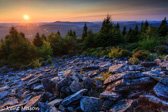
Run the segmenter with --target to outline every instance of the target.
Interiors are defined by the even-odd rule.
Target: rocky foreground
[[[31,69],[22,71],[18,71],[0,74],[0,112],[10,112],[8,111],[17,112],[23,111],[56,112],[100,112],[98,111],[105,112],[168,112],[168,74],[167,70],[168,66],[168,62],[163,60],[157,59],[153,62],[142,62],[138,65],[130,65],[127,60],[118,60],[110,59],[107,57],[100,58],[79,56],[77,57],[70,57],[57,63],[55,63],[55,67],[47,66],[36,69]],[[60,60],[61,59],[57,59],[53,61]]]

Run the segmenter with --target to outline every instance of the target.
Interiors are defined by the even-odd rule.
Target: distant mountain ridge
[[[43,33],[47,35],[53,32],[54,33],[58,31],[58,30],[60,31],[62,36],[65,36],[70,29],[76,31],[77,36],[80,37],[81,37],[82,33],[82,30],[85,23],[87,24],[88,28],[88,29],[92,29],[95,33],[99,31],[100,31],[101,26],[102,22],[78,22],[60,21],[54,21],[56,22],[44,23],[31,23],[25,24],[27,23],[22,24],[18,23],[0,23],[0,38],[4,38],[8,33],[9,29],[11,26],[15,26],[18,30],[19,31],[24,32],[27,38],[32,39],[33,39],[35,34],[38,32],[41,34]],[[120,25],[120,29],[122,30],[125,25],[127,28],[128,31],[129,29],[130,28],[135,28],[136,24],[137,24],[140,29],[141,26],[141,22],[143,21],[114,21],[114,24],[119,23]],[[158,26],[160,25],[161,21],[148,21],[150,25],[159,27]]]

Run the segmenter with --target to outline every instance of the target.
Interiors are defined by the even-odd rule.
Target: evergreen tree
[[[46,35],[44,34],[42,34],[41,38],[46,41],[47,39]]]
[[[95,46],[94,43],[94,37],[95,35],[91,29],[90,31],[89,29],[88,34],[84,41],[84,49],[91,48],[93,48]]]
[[[61,36],[61,34],[59,30],[58,29],[57,34]]]
[[[83,28],[82,39],[83,42],[87,36],[88,31],[87,33],[88,28],[86,22]]]
[[[139,29],[137,24],[134,30],[135,37],[136,36],[137,36],[139,32]]]
[[[40,36],[38,32],[33,40],[33,44],[37,47],[41,47],[43,44],[43,40]]]
[[[108,15],[107,16],[103,21],[102,26],[100,32],[104,34],[105,35],[107,35],[110,31],[111,30],[113,25],[112,26],[111,17],[112,16]]]
[[[123,27],[122,35],[125,36],[127,34],[126,30],[126,26]]]
[[[167,20],[165,16],[164,20],[162,20],[162,22],[159,27],[159,32],[161,36],[166,36],[168,32]]]
[[[116,28],[119,29],[120,29],[120,27],[119,23],[117,23]]]

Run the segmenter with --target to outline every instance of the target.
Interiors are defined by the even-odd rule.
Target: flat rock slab
[[[155,83],[155,80],[154,80],[149,77],[141,77],[143,78],[133,79],[123,79],[123,81],[121,85],[128,85],[126,86],[133,85],[142,85],[151,83]]]
[[[141,66],[147,67],[151,67],[159,65],[155,62],[143,62],[142,61]]]
[[[104,92],[100,94],[100,98],[105,99],[116,101],[118,98],[119,100],[120,95],[114,92],[106,91],[104,91]]]
[[[37,95],[39,96],[36,96],[30,99],[27,103],[24,108],[26,108],[35,107],[41,99],[42,97],[42,95]]]
[[[125,75],[125,71],[124,73],[120,73],[114,74],[108,77],[104,82],[104,84],[112,83],[112,82],[122,79],[122,77]]]
[[[56,86],[57,90],[60,92],[62,87],[67,86],[71,86],[69,85],[73,82],[72,81],[70,76],[67,76],[67,77],[60,81]]]
[[[4,109],[1,109],[0,112],[6,112],[18,111],[22,108],[21,107],[25,105],[27,103],[23,103],[21,104],[10,106]],[[11,111],[9,111],[9,110],[10,110]]]
[[[124,71],[123,66],[124,68],[124,64],[119,64],[115,65],[109,67],[109,72],[114,73],[120,73]]]
[[[162,97],[168,99],[168,86],[165,85],[161,83],[158,83],[154,88],[153,90],[155,94],[159,97]]]
[[[130,107],[131,107],[133,100],[128,100],[124,99],[119,101],[110,109],[110,112],[124,112]]]
[[[3,91],[5,92],[0,92],[0,100],[4,98],[8,95],[9,92],[7,91]]]
[[[33,74],[29,74],[29,75],[21,79],[22,81],[26,81],[34,77],[34,75]]]
[[[168,85],[168,76],[166,75],[164,75],[152,73],[148,72],[150,73],[147,73],[148,76],[154,79],[159,82],[164,83],[162,84]]]
[[[83,95],[84,94],[88,91],[87,89],[83,89],[67,97],[63,100],[62,105],[66,106],[75,101],[80,99]]]
[[[159,64],[162,69],[163,70],[167,70],[168,68],[168,61],[164,61],[166,62],[159,63]]]
[[[11,98],[8,98],[7,102],[6,100],[5,103],[1,106],[3,107],[7,106],[11,106],[15,105],[19,103],[18,101],[19,100],[13,97],[9,97]]]
[[[157,104],[158,105],[163,106],[168,108],[168,102],[162,100],[152,95],[142,95],[139,97],[141,101],[147,101],[151,103]]]
[[[125,79],[134,79],[139,78],[147,76],[141,72],[128,72],[122,77]]]
[[[48,105],[54,105],[52,104],[57,105],[58,105],[64,100],[62,99],[56,99],[48,103]]]
[[[80,101],[80,106],[82,111],[87,112],[99,112],[97,111],[101,110],[102,103],[100,99],[93,97],[83,96],[81,100]]]

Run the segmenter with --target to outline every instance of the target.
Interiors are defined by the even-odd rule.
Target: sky
[[[101,21],[105,18],[107,14],[111,15],[113,21],[132,21],[153,20],[161,20],[165,17],[168,17],[168,0],[0,0],[0,23],[12,23],[16,22],[16,23],[28,21],[31,22],[44,22],[65,21]],[[25,20],[22,16],[27,15],[29,16],[29,20]]]

